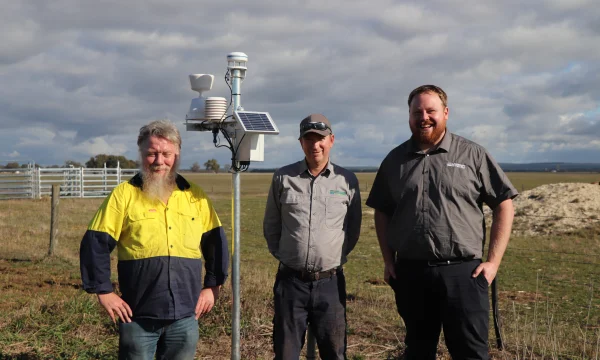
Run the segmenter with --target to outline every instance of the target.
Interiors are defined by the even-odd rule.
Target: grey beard
[[[175,180],[177,175],[175,167],[173,167],[169,173],[164,175],[155,174],[148,169],[141,169],[141,173],[143,184],[142,191],[147,197],[153,201],[161,201],[170,196],[176,184]]]

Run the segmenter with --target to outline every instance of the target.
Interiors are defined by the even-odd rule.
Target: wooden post
[[[52,186],[51,211],[51,217],[50,238],[50,242],[48,254],[49,256],[53,256],[56,245],[56,240],[57,242],[56,236],[58,232],[58,214],[60,194],[60,185],[54,183]]]

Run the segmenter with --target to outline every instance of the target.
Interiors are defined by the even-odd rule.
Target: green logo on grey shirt
[[[330,190],[329,194],[332,195],[338,195],[347,196],[347,193],[345,191],[335,190]]]

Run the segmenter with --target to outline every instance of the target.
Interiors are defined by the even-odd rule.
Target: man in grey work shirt
[[[512,200],[518,193],[501,169],[483,147],[447,131],[446,124],[449,113],[446,94],[439,86],[425,85],[414,89],[408,97],[410,127],[412,132],[412,138],[392,150],[381,164],[366,204],[375,209],[375,226],[384,261],[384,278],[395,291],[397,309],[406,326],[406,359],[435,359],[440,332],[443,327],[447,347],[453,359],[488,359],[488,329],[489,307],[488,286],[494,279],[509,240],[514,213]],[[486,228],[482,208],[484,202],[494,210],[487,261],[482,262]]]
[[[345,359],[346,347],[346,327],[345,310],[346,302],[345,279],[341,266],[358,241],[362,215],[358,180],[353,173],[330,162],[329,154],[334,142],[331,124],[325,116],[313,113],[300,122],[300,143],[305,155],[303,160],[281,168],[274,174],[267,202],[264,220],[264,235],[270,252],[280,263],[274,287],[274,303],[273,338],[275,359],[293,360],[299,358],[308,324],[315,335],[321,358],[326,359]]]

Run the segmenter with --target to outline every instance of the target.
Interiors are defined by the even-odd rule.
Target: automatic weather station
[[[240,360],[240,173],[248,170],[251,161],[264,161],[264,135],[278,135],[279,131],[268,112],[254,111],[245,111],[241,105],[241,84],[246,76],[248,56],[241,52],[233,52],[227,55],[227,70],[225,74],[225,81],[230,90],[230,101],[223,97],[205,97],[204,92],[210,91],[215,77],[209,74],[195,74],[189,75],[191,89],[198,92],[199,96],[193,99],[186,117],[186,131],[203,131],[212,132],[214,147],[224,147],[230,149],[232,156],[232,162],[231,166],[233,189],[233,238],[232,283],[233,304],[232,313],[232,342],[231,359]],[[220,143],[221,135],[227,143]]]

